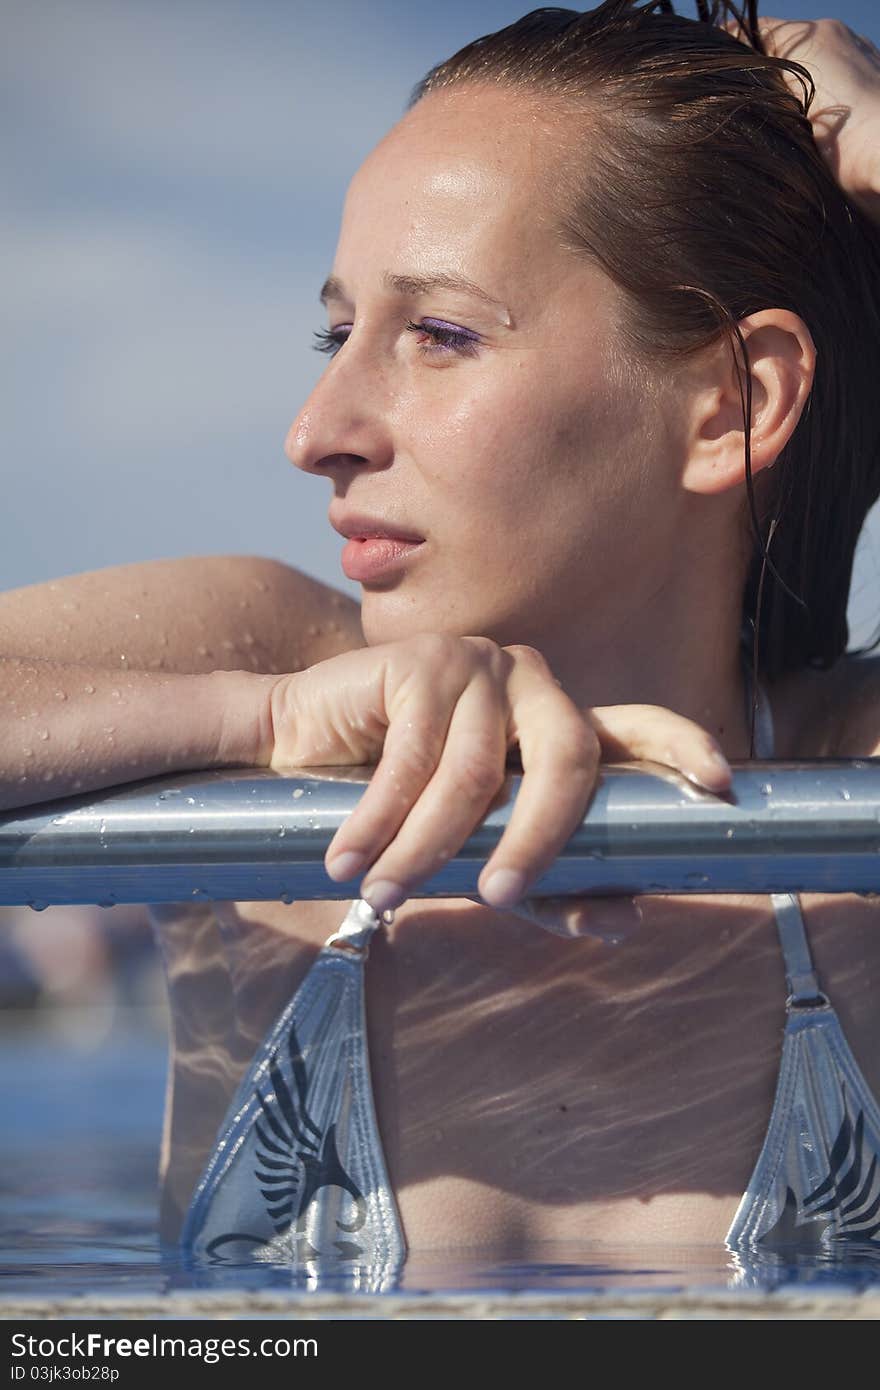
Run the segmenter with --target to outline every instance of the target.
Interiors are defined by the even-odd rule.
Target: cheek
[[[636,393],[611,381],[596,358],[577,365],[537,351],[504,360],[483,372],[461,365],[437,374],[429,397],[410,398],[398,418],[398,438],[405,441],[425,489],[431,511],[448,544],[456,538],[467,548],[479,537],[479,551],[489,563],[499,541],[508,557],[511,528],[516,536],[545,539],[552,531],[562,539],[569,532],[581,536],[612,524],[621,507],[634,507],[651,467],[645,404]]]

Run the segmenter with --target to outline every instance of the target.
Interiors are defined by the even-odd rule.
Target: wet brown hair
[[[741,8],[721,0],[696,0],[697,19],[676,14],[669,0],[608,0],[586,13],[552,7],[534,10],[502,30],[477,39],[431,70],[412,92],[407,110],[429,92],[468,83],[495,83],[538,93],[589,121],[593,135],[561,226],[568,242],[596,259],[624,293],[624,348],[657,370],[729,334],[743,394],[747,492],[756,542],[743,596],[743,621],[752,630],[756,664],[770,679],[807,665],[829,666],[845,651],[848,639],[846,612],[855,547],[865,514],[880,492],[880,231],[841,191],[817,147],[807,115],[814,91],[809,72],[797,63],[766,55],[758,30],[755,0]],[[768,306],[793,310],[808,326],[818,350],[814,384],[798,425],[756,498],[750,459],[751,385],[747,347],[736,321]],[[794,96],[782,75],[787,70],[802,84],[802,99]],[[719,26],[727,18],[738,21],[737,38]]]

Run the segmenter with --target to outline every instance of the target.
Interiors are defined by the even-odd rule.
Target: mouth
[[[397,536],[386,536],[373,535],[364,537],[356,536],[348,539],[341,555],[341,564],[346,577],[359,583],[369,583],[406,568],[407,564],[421,549],[425,542],[421,540],[412,540]]]

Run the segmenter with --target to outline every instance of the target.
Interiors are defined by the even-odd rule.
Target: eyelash
[[[476,338],[459,330],[426,323],[416,323],[408,319],[405,324],[407,331],[427,335],[432,341],[430,345],[418,344],[419,350],[429,355],[439,351],[440,355],[445,355],[451,352],[461,356],[475,356],[479,344]],[[344,344],[348,336],[340,337],[341,329],[325,330],[314,331],[315,342],[313,345],[316,350],[333,356]]]

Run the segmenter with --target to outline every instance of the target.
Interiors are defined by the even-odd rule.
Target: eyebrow
[[[425,276],[396,274],[386,271],[381,278],[385,288],[402,295],[413,297],[438,289],[447,289],[466,293],[507,312],[506,307],[473,282],[459,275],[449,272],[436,272]],[[322,286],[319,297],[321,303],[325,306],[330,299],[349,300],[340,280],[331,274]]]

